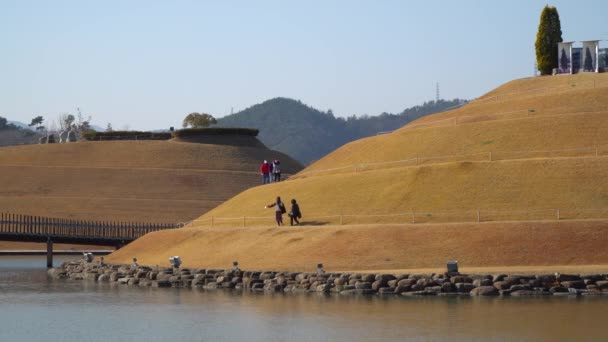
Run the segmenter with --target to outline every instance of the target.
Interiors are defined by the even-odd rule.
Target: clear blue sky
[[[532,75],[534,63],[534,42],[541,10],[547,1],[523,0],[505,1],[214,1],[46,1],[0,0],[0,116],[29,123],[35,114],[54,120],[60,113],[74,112],[76,107],[93,116],[93,123],[104,127],[109,121],[115,128],[152,129],[179,126],[184,116],[193,111],[206,112],[219,117],[277,96],[291,97],[322,110],[332,109],[337,116],[394,113],[434,98],[436,81],[440,83],[442,98],[474,98],[506,81]],[[608,1],[580,1],[552,1],[559,9],[564,40],[608,39]]]

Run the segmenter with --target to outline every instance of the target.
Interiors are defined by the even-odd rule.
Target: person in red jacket
[[[265,159],[260,167],[260,173],[262,177],[262,180],[263,184],[271,183],[270,182],[270,167],[268,162],[267,161]]]

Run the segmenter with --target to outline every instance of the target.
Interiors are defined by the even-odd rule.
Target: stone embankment
[[[519,296],[540,295],[608,295],[608,274],[579,275],[572,274],[514,275],[501,274],[495,275],[484,274],[468,275],[456,273],[430,274],[373,274],[351,273],[312,273],[227,270],[217,269],[194,269],[100,264],[83,262],[65,263],[48,271],[49,276],[56,278],[64,278],[105,282],[113,282],[130,285],[160,287],[187,287],[209,289],[229,289],[270,292],[309,292],[338,293],[342,295],[399,295],[414,296],[437,295]]]

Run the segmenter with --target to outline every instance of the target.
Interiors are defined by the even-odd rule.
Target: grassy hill
[[[392,133],[363,139],[347,144],[311,165],[285,183],[248,189],[202,216],[196,223],[197,228],[148,236],[111,256],[114,261],[128,260],[129,253],[136,251],[152,261],[159,255],[179,254],[193,266],[215,266],[227,263],[229,258],[250,260],[250,267],[305,267],[322,261],[334,269],[371,269],[436,267],[452,257],[469,266],[562,265],[608,264],[608,255],[598,252],[599,245],[608,243],[608,123],[608,73],[523,79],[510,82],[458,109],[421,118]],[[261,227],[272,224],[272,212],[262,208],[278,194],[285,199],[298,198],[306,226],[279,230]],[[223,247],[223,253],[214,259],[187,246],[191,243],[196,245],[215,244]],[[248,259],[252,254],[250,244],[258,234],[267,234],[258,251],[274,257]],[[191,239],[188,243],[168,244],[170,234]],[[230,244],[222,245],[224,233],[230,235]]]
[[[258,168],[263,159],[281,159],[284,173],[295,173],[301,169],[300,164],[282,153],[270,150],[253,137],[249,137],[237,145],[167,141],[112,141],[0,147],[0,205],[5,212],[94,220],[179,222],[191,220],[247,188],[259,184]]]
[[[285,153],[302,162],[307,164],[320,158],[346,143],[364,137],[372,136],[381,132],[394,130],[409,122],[428,114],[439,112],[464,102],[458,99],[447,101],[429,102],[405,110],[398,114],[383,113],[377,116],[364,116],[360,117],[336,118],[330,110],[323,112],[292,99],[284,98],[274,98],[246,109],[240,112],[218,119],[218,126],[227,127],[245,127],[256,128],[260,130],[259,139],[269,147]]]

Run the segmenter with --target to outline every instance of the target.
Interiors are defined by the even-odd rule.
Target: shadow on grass
[[[330,224],[330,222],[316,221],[308,221],[304,222],[300,222],[299,226],[319,226],[326,225]]]

